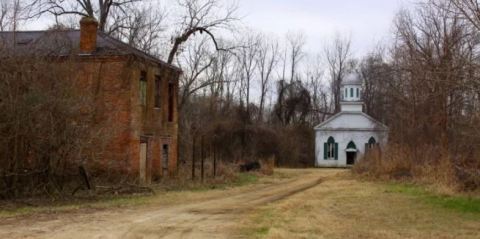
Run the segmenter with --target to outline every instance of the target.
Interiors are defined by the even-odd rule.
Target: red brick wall
[[[169,175],[174,176],[177,169],[178,149],[178,112],[177,108],[178,88],[178,73],[170,69],[146,62],[130,59],[112,58],[103,59],[95,58],[88,58],[79,63],[79,79],[87,84],[90,91],[95,95],[99,114],[104,119],[111,119],[111,141],[107,145],[105,153],[99,165],[107,170],[124,173],[137,178],[139,174],[140,144],[140,137],[148,138],[147,183],[152,178],[159,178],[164,176],[162,170],[162,152],[164,143],[169,145]],[[174,118],[173,122],[168,122],[168,81],[175,83]],[[142,105],[140,101],[140,85],[139,81],[141,71],[147,72],[147,105]],[[155,75],[161,76],[162,81],[161,108],[154,108],[155,90]]]

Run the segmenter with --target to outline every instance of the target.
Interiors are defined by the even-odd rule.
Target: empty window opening
[[[139,85],[140,90],[139,94],[140,98],[140,102],[142,105],[146,105],[147,99],[147,75],[145,71],[142,71],[140,75],[140,81],[139,79],[140,87]]]
[[[162,156],[162,173],[163,175],[167,175],[168,174],[168,170],[169,154],[169,148],[168,144],[164,144],[166,145],[163,145]]]
[[[161,79],[159,75],[155,76],[155,106],[156,108],[160,108],[161,106]]]
[[[168,86],[168,120],[169,122],[173,122],[174,118],[174,100],[175,94],[174,89],[174,85],[173,83],[169,83]]]

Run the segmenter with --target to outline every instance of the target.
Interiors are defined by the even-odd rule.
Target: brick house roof
[[[8,50],[15,50],[15,54],[32,54],[32,50],[43,55],[68,55],[78,53],[78,48],[80,40],[80,30],[50,30],[48,31],[21,31],[13,32],[9,31],[5,32],[0,32],[0,47],[2,46]],[[120,41],[102,32],[97,31],[97,35],[96,50],[90,54],[83,54],[81,55],[104,56],[125,56],[132,55],[164,66],[175,70],[181,72],[181,69],[160,59]]]

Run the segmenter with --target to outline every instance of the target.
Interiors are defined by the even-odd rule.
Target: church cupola
[[[341,86],[341,111],[356,112],[362,112],[363,108],[362,95],[362,82],[359,75],[356,73],[349,73],[343,80]]]

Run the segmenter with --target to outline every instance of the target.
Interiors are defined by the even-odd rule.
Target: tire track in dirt
[[[162,208],[161,205],[153,205],[149,207],[136,210],[131,209],[112,212],[108,211],[73,217],[62,215],[55,220],[49,221],[22,223],[18,225],[0,225],[0,238],[96,238],[100,239],[121,238],[209,238],[236,238],[231,233],[236,227],[241,218],[247,213],[263,205],[276,202],[303,192],[318,185],[324,181],[327,175],[315,173],[311,171],[292,180],[278,182],[268,185],[259,185],[246,192],[245,191],[221,198],[211,199],[193,203],[176,205]]]

